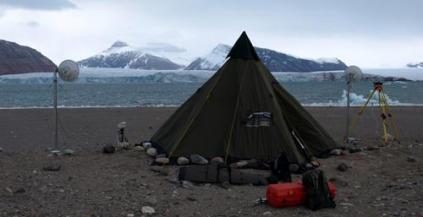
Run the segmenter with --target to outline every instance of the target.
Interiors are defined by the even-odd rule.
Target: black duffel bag
[[[326,178],[322,170],[316,169],[308,171],[304,174],[302,178],[302,182],[304,186],[306,194],[305,206],[313,211],[324,208],[334,208],[336,205],[331,196],[330,193]]]

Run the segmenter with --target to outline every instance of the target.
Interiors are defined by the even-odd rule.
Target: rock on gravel
[[[5,190],[6,191],[11,195],[15,194],[14,193],[14,192],[10,187],[6,187]]]
[[[340,186],[344,187],[348,186],[348,182],[336,177],[333,177],[328,180],[330,181],[336,184],[336,185],[340,185]]]
[[[146,200],[146,204],[153,206],[157,204],[158,203],[158,199],[154,196],[148,196],[147,198],[146,196],[145,202]]]
[[[408,162],[413,163],[417,161],[416,158],[409,156],[408,155],[407,160]]]
[[[13,192],[16,194],[23,193],[24,193],[27,191],[23,188],[19,188]]]
[[[189,181],[184,180],[181,182],[181,186],[184,188],[189,189],[193,188],[194,185]]]
[[[348,149],[350,153],[355,153],[363,151],[360,149],[362,148],[353,147]]]
[[[169,183],[174,184],[175,184],[179,185],[181,183],[178,178],[174,177],[172,178],[168,178],[166,179]]]
[[[62,152],[63,155],[66,156],[72,156],[74,154],[74,150],[70,149],[64,149]]]
[[[55,164],[50,164],[52,165],[47,165],[43,167],[43,170],[46,171],[51,171],[55,172],[56,171],[60,171],[61,167],[61,165]]]
[[[159,173],[161,175],[166,176],[170,173],[169,172],[167,169],[160,166],[151,166],[150,169],[151,171]]]
[[[371,145],[367,146],[366,150],[371,151],[379,150],[379,147],[373,146],[369,146]]]
[[[198,200],[194,197],[192,196],[188,196],[185,198],[189,201],[196,201]]]
[[[343,172],[347,171],[349,167],[348,166],[348,165],[344,163],[340,163],[337,167],[337,170]]]
[[[147,206],[143,206],[141,210],[142,213],[144,214],[151,215],[155,213],[155,209],[153,207]]]
[[[147,154],[148,155],[152,157],[155,157],[157,154],[157,150],[154,148],[148,148],[146,152]]]
[[[107,154],[111,154],[115,152],[116,150],[114,146],[110,145],[107,145],[103,147],[103,153]]]
[[[263,216],[272,216],[272,213],[269,211],[267,211],[263,213]]]

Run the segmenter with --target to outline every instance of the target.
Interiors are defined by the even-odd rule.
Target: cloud
[[[324,57],[338,57],[350,64],[372,67],[376,67],[384,65],[401,66],[408,62],[421,59],[423,55],[423,28],[419,28],[423,23],[423,0],[409,0],[405,1],[391,0],[356,0],[352,1],[324,0],[309,1],[305,0],[242,0],[220,1],[196,0],[118,0],[0,0],[0,38],[9,39],[36,48],[57,62],[67,58],[83,59],[107,48],[110,44],[119,39],[134,45],[150,47],[162,47],[161,44],[148,44],[148,42],[169,43],[185,49],[191,54],[197,56],[205,55],[218,43],[232,44],[243,30],[247,31],[252,41],[256,46],[269,48],[303,57],[313,58]]]
[[[28,21],[30,22],[25,23],[26,26],[36,28],[34,27],[39,27],[40,25],[38,22],[34,21]]]
[[[77,8],[75,4],[68,0],[40,0],[36,1],[32,0],[3,0],[1,4],[1,6],[8,8],[17,8],[21,9],[38,10],[55,10],[72,9]],[[1,15],[1,10],[0,12],[0,17]]]

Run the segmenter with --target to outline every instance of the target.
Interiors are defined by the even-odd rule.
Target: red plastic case
[[[299,180],[299,182],[286,183],[276,184],[272,184],[267,187],[266,197],[267,199],[267,203],[273,207],[277,208],[288,207],[296,206],[304,204],[306,195],[303,184]],[[335,198],[336,194],[336,186],[332,182],[328,182],[329,190],[332,198]]]

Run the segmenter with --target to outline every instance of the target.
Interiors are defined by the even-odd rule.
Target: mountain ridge
[[[38,51],[28,46],[23,46],[13,42],[0,39],[0,75],[11,74],[17,74],[35,72],[54,72],[56,69],[56,65],[49,59]]]
[[[336,58],[320,58],[316,60],[295,57],[284,53],[265,48],[255,47],[257,53],[262,62],[267,66],[270,71],[279,72],[302,72],[325,71],[330,71],[343,70],[347,67],[345,63],[340,60]],[[185,70],[216,70],[222,66],[231,48],[231,46],[223,44],[218,44],[210,53],[205,56],[197,58],[186,67],[185,66]]]
[[[184,66],[180,64],[174,62],[167,58],[152,54],[153,52],[147,52],[149,48],[138,48],[129,46],[126,42],[121,41],[117,41],[112,44],[112,46],[100,53],[95,55],[79,61],[79,64],[83,67],[90,67],[97,68],[101,67],[108,68],[128,68],[133,69],[156,70],[174,70],[183,68]]]

